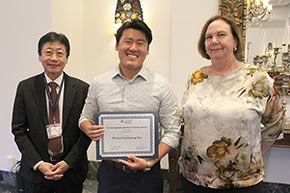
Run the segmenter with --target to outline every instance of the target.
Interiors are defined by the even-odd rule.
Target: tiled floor
[[[269,183],[264,183],[264,189],[263,193],[290,193],[290,185],[277,184]],[[92,180],[86,180],[84,184],[84,188],[83,193],[97,193],[97,188],[96,190],[97,185],[96,181]],[[17,193],[17,191],[16,186],[4,184],[5,183],[0,182],[0,192],[3,193]],[[164,193],[168,193],[169,192],[168,187],[169,187],[167,183],[165,183],[164,192]],[[182,192],[184,191],[180,190],[176,193],[184,193]]]
[[[99,166],[99,162],[94,162],[90,161],[89,164],[89,169],[88,173],[87,178],[84,183],[84,186],[83,193],[96,193],[98,184],[97,182],[96,175]],[[14,173],[10,172],[8,172],[0,171],[0,193],[17,193],[16,181],[16,177]],[[168,170],[162,170],[164,181],[164,193],[168,193],[169,191],[168,174]]]
[[[8,172],[0,171],[0,193],[17,193],[16,182],[16,177],[14,173],[10,172]],[[99,164],[96,162],[90,162],[88,175],[86,180],[84,183],[84,188],[83,193],[96,193],[97,191],[97,186],[98,184],[96,178],[96,173],[98,169]],[[264,182],[264,184],[263,193],[290,193],[290,185],[283,184],[271,183]],[[164,182],[164,189],[163,193],[169,193],[168,172],[167,170],[162,170],[163,174]],[[179,193],[184,193],[182,192],[184,191],[180,190],[176,192]]]
[[[89,170],[87,178],[85,182],[84,183],[84,188],[83,193],[93,193],[97,192],[97,187],[98,183],[97,182],[96,175],[99,165],[99,163],[97,162],[90,162],[89,166]],[[164,189],[163,193],[168,193],[169,191],[168,174],[168,170],[162,170],[164,182]],[[181,192],[179,191],[178,193],[182,193],[182,190]]]
[[[84,181],[84,186],[83,193],[97,193],[97,186],[98,184],[96,180],[92,180],[86,179],[85,183]],[[3,182],[5,181],[0,181],[0,193],[17,193],[17,190],[16,183],[12,184],[7,184]],[[169,191],[169,185],[167,180],[165,178],[164,185],[164,193],[168,193]],[[182,193],[182,192],[183,191],[179,192]]]

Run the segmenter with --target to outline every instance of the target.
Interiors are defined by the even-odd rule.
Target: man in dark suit
[[[44,73],[29,78],[20,82],[18,86],[14,104],[12,123],[12,132],[15,137],[15,141],[22,155],[20,169],[19,173],[24,180],[23,187],[19,184],[17,185],[27,193],[34,192],[81,193],[84,181],[86,177],[88,169],[87,149],[91,142],[90,138],[85,135],[78,127],[78,120],[86,98],[89,85],[81,80],[68,76],[63,70],[67,63],[70,52],[70,46],[66,35],[50,32],[40,38],[38,45],[39,60],[44,68]],[[56,102],[54,99],[53,89],[50,82],[57,83],[55,94]],[[53,150],[52,146],[57,146],[59,150]],[[56,144],[51,141],[58,139]]]

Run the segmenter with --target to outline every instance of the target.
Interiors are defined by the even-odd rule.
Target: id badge
[[[59,123],[57,124],[51,124],[46,126],[47,133],[48,139],[50,139],[58,137],[62,135],[62,131],[61,124]]]

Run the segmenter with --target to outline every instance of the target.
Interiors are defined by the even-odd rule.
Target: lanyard
[[[64,76],[62,79],[59,91],[58,92],[56,102],[54,107],[54,105],[52,99],[51,94],[49,90],[47,82],[45,77],[44,75],[44,79],[45,87],[49,101],[50,105],[52,109],[53,115],[54,118],[55,116],[55,112],[57,108],[60,96],[60,95],[62,88],[64,80]]]

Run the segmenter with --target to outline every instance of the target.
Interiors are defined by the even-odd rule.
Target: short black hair
[[[149,46],[153,39],[151,30],[144,21],[143,21],[139,19],[135,19],[131,20],[124,22],[122,26],[118,29],[116,35],[115,35],[117,46],[119,43],[119,42],[124,30],[130,28],[137,30],[138,30],[144,33],[148,42],[148,48],[149,50]]]
[[[65,46],[66,50],[66,57],[68,58],[70,54],[70,46],[68,38],[63,34],[59,33],[57,33],[52,31],[44,35],[39,39],[38,46],[38,52],[39,56],[41,56],[41,52],[44,45],[45,44],[48,42],[52,43],[53,42],[58,41]]]

